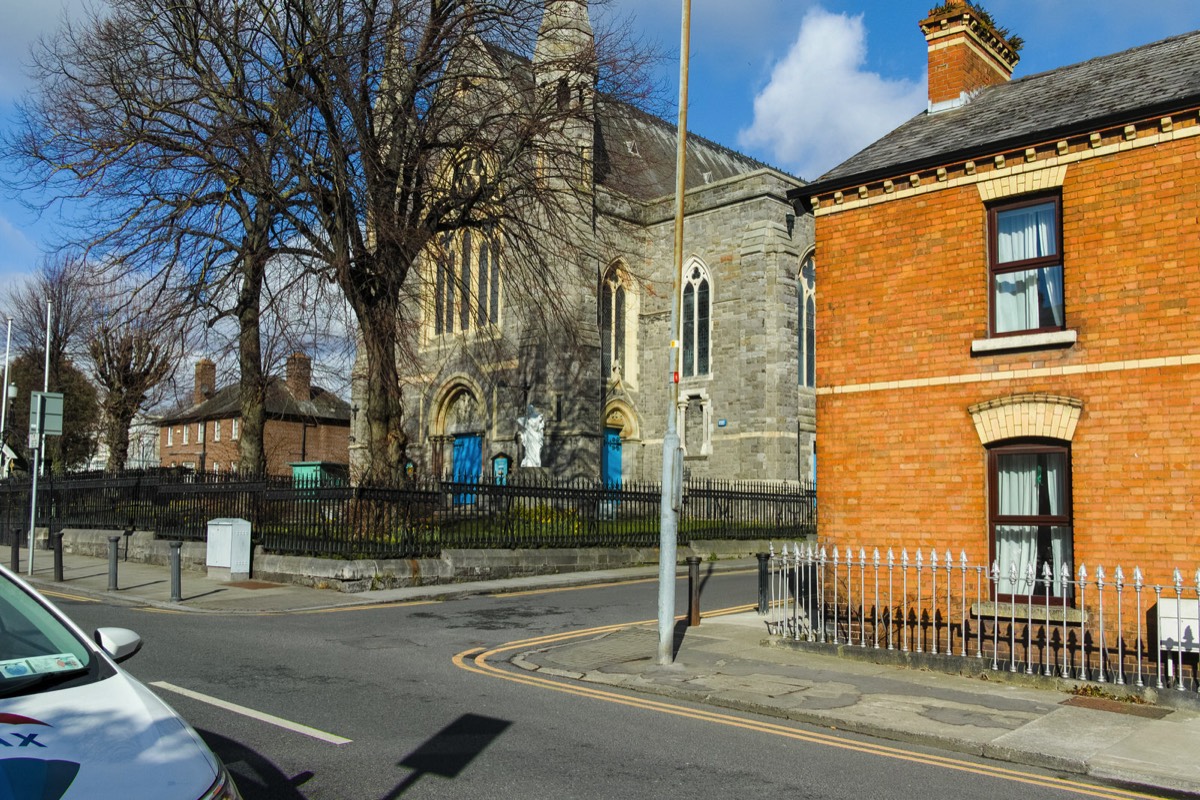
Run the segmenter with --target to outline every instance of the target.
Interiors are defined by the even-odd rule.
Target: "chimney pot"
[[[984,18],[964,0],[949,0],[920,24],[928,46],[928,99],[930,112],[961,106],[976,92],[986,87],[1008,81],[1019,58],[1011,44]]]
[[[288,357],[286,364],[286,384],[289,391],[297,401],[307,401],[311,399],[311,360],[305,354],[297,352]]]
[[[194,377],[193,404],[200,404],[215,394],[215,363],[206,357],[196,361]]]

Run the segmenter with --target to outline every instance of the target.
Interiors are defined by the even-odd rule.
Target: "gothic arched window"
[[[696,261],[685,272],[681,310],[683,354],[683,364],[682,373],[684,377],[710,374],[711,298],[711,286],[707,270]]]
[[[602,375],[607,381],[615,369],[624,371],[626,356],[626,322],[627,292],[617,266],[613,266],[607,272],[601,287],[601,335]]]
[[[433,333],[438,336],[465,332],[499,324],[500,286],[500,273],[498,240],[494,226],[488,226],[481,230],[466,229],[456,234],[444,234],[436,269],[434,288]]]
[[[802,264],[798,284],[799,332],[799,372],[801,385],[808,388],[815,388],[815,368],[816,364],[815,347],[815,263],[814,256],[810,254]]]

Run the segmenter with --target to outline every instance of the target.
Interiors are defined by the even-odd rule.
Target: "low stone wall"
[[[438,559],[341,560],[269,554],[256,547],[251,562],[251,577],[260,580],[330,588],[345,592],[486,580],[653,565],[658,563],[658,548],[515,549],[511,550],[447,549]],[[109,537],[119,534],[118,557],[124,560],[128,545],[128,561],[169,565],[170,549],[167,541],[155,539],[152,532],[138,531],[127,537],[115,531],[66,529],[63,538],[64,552],[99,558],[108,558]],[[698,556],[706,561],[747,557],[767,550],[769,543],[764,541],[703,540],[677,550],[680,564],[687,556]],[[204,572],[206,568],[206,543],[185,541],[180,553],[183,569]],[[45,546],[44,529],[38,539]]]

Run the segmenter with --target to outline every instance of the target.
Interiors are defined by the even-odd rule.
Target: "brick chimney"
[[[193,404],[200,404],[215,394],[215,384],[216,370],[215,363],[207,358],[201,358],[195,365],[193,400]]]
[[[289,391],[297,401],[307,401],[311,399],[311,359],[302,353],[293,353],[286,361],[286,384]]]
[[[1018,60],[1019,39],[1015,37],[1004,38],[986,15],[963,0],[949,0],[931,11],[929,17],[919,23],[928,45],[928,96],[930,113],[964,105],[979,89],[1009,81]]]

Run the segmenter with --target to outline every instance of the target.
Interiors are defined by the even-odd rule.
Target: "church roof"
[[[919,114],[844,162],[801,191],[807,195],[891,175],[917,171],[961,159],[1094,130],[1187,107],[1200,103],[1200,30],[1113,54],[985,88],[965,104],[950,110]]]
[[[676,182],[677,126],[626,103],[601,98],[597,103],[596,178],[600,185],[638,199],[647,200],[674,194]],[[766,168],[766,164],[689,132],[685,182],[687,189]]]

